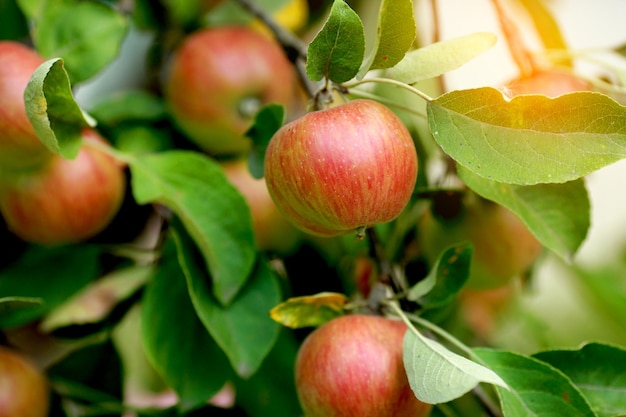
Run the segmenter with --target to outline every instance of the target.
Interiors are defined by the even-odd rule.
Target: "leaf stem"
[[[430,102],[434,100],[425,93],[418,89],[408,84],[395,80],[389,78],[375,77],[365,78],[361,80],[357,80],[342,84],[344,87],[349,89],[366,83],[379,83],[391,85],[404,89],[418,96],[424,100]]]
[[[348,93],[351,95],[374,100],[384,104],[388,106],[396,108],[410,113],[425,120],[427,119],[427,115],[425,113],[417,111],[413,108],[400,104],[394,101],[375,94],[369,93],[365,91],[357,89],[353,89]]]

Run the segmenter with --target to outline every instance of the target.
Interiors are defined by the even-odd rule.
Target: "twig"
[[[380,272],[379,277],[379,281],[384,284],[389,285],[396,295],[403,295],[406,291],[405,286],[402,280],[398,277],[389,260],[374,228],[371,227],[366,230],[370,245],[370,255],[376,262]],[[400,298],[401,303],[405,302],[405,298]]]
[[[492,3],[497,14],[501,29],[507,42],[509,51],[511,54],[514,61],[519,69],[522,76],[530,75],[533,72],[536,65],[533,56],[527,49],[516,25],[511,21],[502,7],[499,0],[492,0]]]

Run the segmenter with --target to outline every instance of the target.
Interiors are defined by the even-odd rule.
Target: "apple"
[[[329,237],[356,231],[360,237],[365,228],[395,219],[409,202],[416,182],[418,159],[411,135],[398,117],[384,105],[371,100],[359,99],[331,108],[308,113],[280,128],[270,141],[265,154],[265,176],[270,194],[278,207],[291,222],[309,234]]]
[[[441,194],[437,203],[424,212],[418,222],[418,240],[422,255],[432,265],[443,250],[450,246],[468,241],[472,243],[474,251],[467,287],[477,289],[493,288],[507,285],[513,278],[521,275],[529,270],[541,252],[542,245],[515,214],[499,204],[486,200],[467,190],[461,207],[449,210],[450,206],[456,206],[459,202],[453,194],[449,195],[451,204],[446,204],[447,194]],[[439,216],[438,212],[445,212],[446,216]]]
[[[0,179],[0,210],[10,230],[25,241],[47,245],[54,245],[77,242],[92,237],[104,229],[114,217],[122,202],[126,186],[124,166],[112,157],[88,144],[105,141],[94,129],[85,129],[83,134],[85,143],[75,159],[68,160],[54,154],[46,165],[37,171],[18,172]]]
[[[26,113],[24,101],[24,91],[32,74],[38,66],[44,62],[43,58],[30,48],[20,43],[9,41],[0,41],[0,168],[7,170],[30,168],[40,165],[50,157],[50,153],[41,142],[37,136]]]
[[[22,354],[15,350],[0,345],[0,416],[5,417],[47,417],[50,402],[48,382],[42,372]]]
[[[306,417],[420,417],[428,415],[433,406],[421,402],[415,396],[410,387],[403,363],[403,340],[407,327],[403,322],[376,316],[353,314],[333,319],[310,333],[299,349],[295,366],[295,380],[298,397]]]
[[[510,97],[526,94],[541,94],[550,97],[556,97],[568,93],[578,91],[589,91],[593,89],[588,82],[573,74],[560,69],[544,69],[538,70],[527,76],[522,76],[515,79],[511,80],[504,86],[503,91]]]
[[[164,86],[164,95],[174,121],[183,133],[207,153],[214,155],[240,154],[251,148],[251,141],[244,134],[250,126],[258,110],[264,105],[271,103],[279,103],[289,108],[296,97],[297,81],[294,69],[277,42],[249,27],[226,26],[203,29],[188,36],[173,55],[165,73]]]
[[[489,342],[497,326],[500,319],[507,308],[513,303],[518,292],[516,282],[514,281],[506,285],[494,288],[477,290],[469,288],[465,288],[459,293],[458,302],[460,318],[466,323],[476,336],[480,338],[481,342]]]
[[[253,178],[248,168],[247,160],[242,158],[220,162],[222,167],[229,181],[235,186],[245,199],[250,209],[256,242],[259,249],[271,251],[284,255],[292,253],[297,247],[302,234],[280,213],[270,195],[264,179]]]

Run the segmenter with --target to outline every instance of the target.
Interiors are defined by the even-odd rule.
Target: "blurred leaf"
[[[24,15],[14,0],[2,0],[0,3],[0,10],[3,10],[0,14],[0,39],[5,40],[20,40],[29,36],[27,23]]]
[[[362,78],[368,70],[383,69],[392,67],[402,60],[416,38],[416,28],[413,4],[412,0],[382,0],[380,7],[378,25],[374,48],[361,67],[357,77]]]
[[[585,396],[599,417],[611,417],[626,414],[626,350],[620,347],[597,343],[589,343],[576,350],[555,350],[540,352],[532,356],[551,365],[566,374]]]
[[[127,90],[109,95],[100,100],[89,112],[97,120],[108,125],[113,125],[121,122],[136,121],[155,121],[164,118],[167,113],[166,107],[162,100],[149,92],[138,90]]]
[[[412,327],[408,330],[405,334],[403,347],[404,357],[404,364],[411,387],[417,398],[424,402],[431,404],[437,404],[447,402],[460,397],[475,387],[478,383],[483,382],[507,387],[498,375],[491,370],[451,351],[436,341],[425,337]]]
[[[0,297],[0,320],[5,316],[9,316],[15,312],[22,309],[26,309],[40,306],[43,302],[42,298],[26,297],[12,297]]]
[[[363,25],[359,17],[344,0],[334,0],[329,16],[321,30],[309,44],[307,55],[306,72],[309,78],[314,81],[321,81],[324,77],[333,82],[340,83],[350,80],[356,75],[363,61],[365,49],[365,38]]]
[[[68,159],[72,159],[76,157],[82,143],[82,128],[96,123],[82,111],[74,99],[69,79],[64,67],[63,59],[58,58],[49,60],[40,65],[33,73],[24,93],[26,112],[38,136],[44,145],[52,152]]]
[[[249,379],[236,381],[236,403],[244,409],[249,417],[294,417],[302,415],[296,391],[294,377],[294,367],[299,346],[299,342],[289,330],[282,328],[276,343],[264,361],[258,372]]]
[[[10,266],[0,272],[0,294],[4,297],[21,297],[41,299],[43,303],[39,305],[12,311],[10,314],[0,315],[0,328],[8,328],[21,326],[40,318],[61,304],[98,276],[100,251],[96,248],[85,244],[52,248],[34,247],[25,252],[23,256]]]
[[[189,297],[185,276],[178,262],[173,242],[168,240],[162,259],[143,296],[141,316],[141,325],[142,337],[148,358],[156,370],[170,387],[176,391],[179,396],[179,410],[184,412],[204,403],[221,389],[224,384],[233,374],[223,353],[199,320]]]
[[[42,10],[35,22],[34,41],[36,48],[40,54],[48,58],[57,57],[63,58],[68,72],[73,83],[79,83],[92,77],[106,66],[117,56],[128,29],[128,21],[126,17],[111,7],[102,2],[73,0],[44,1]]]
[[[535,29],[541,40],[545,49],[550,50],[567,50],[568,48],[557,22],[543,0],[520,0],[521,4],[525,7],[532,19]],[[570,59],[559,63],[562,65],[564,64],[571,65]]]
[[[42,11],[46,0],[15,0],[20,9],[27,19],[34,20],[38,18]]]
[[[499,203],[517,215],[542,244],[569,262],[585,239],[590,225],[590,215],[591,207],[584,180],[580,179],[560,184],[539,184],[527,186],[522,186],[500,183],[483,178],[460,166],[458,172],[460,177],[465,184],[478,194],[485,198]]]
[[[134,266],[116,270],[87,286],[49,314],[40,324],[40,328],[47,333],[61,327],[78,324],[94,323],[104,319],[119,302],[133,294],[146,282],[153,272],[152,266]]]
[[[423,307],[436,307],[446,303],[452,299],[461,289],[469,277],[471,261],[473,253],[473,246],[469,243],[464,243],[459,245],[451,247],[442,252],[426,278],[419,282],[410,289],[407,297],[409,300],[416,301]]]
[[[213,285],[212,291],[221,304],[226,304],[231,302],[247,280],[254,265],[256,250],[248,206],[241,194],[230,184],[218,163],[200,153],[189,151],[169,151],[158,154],[154,154],[133,158],[130,163],[133,193],[138,203],[160,202],[171,208],[179,217],[200,250],[207,264]]]
[[[330,320],[344,314],[344,307],[348,300],[344,294],[326,292],[308,296],[292,297],[273,308],[270,312],[270,315],[273,320],[285,326],[292,328],[298,328],[314,326],[318,326],[325,323]]]
[[[539,183],[560,183],[574,180],[626,157],[626,108],[605,95],[589,92],[576,92],[552,99],[541,95],[523,95],[507,101],[498,90],[488,87],[475,89],[452,91],[428,103],[427,109],[430,128],[435,139],[445,152],[461,165],[482,177],[500,182],[522,185],[531,185]]]
[[[139,155],[166,151],[174,148],[171,136],[165,130],[142,123],[125,123],[115,127],[111,132],[110,136],[117,150],[124,153]]]
[[[626,276],[626,266],[622,261],[605,265],[602,268],[590,270],[580,268],[576,268],[576,273],[583,292],[591,298],[596,311],[601,313],[608,319],[612,319],[615,323],[621,327],[626,336],[626,323],[623,318],[626,317],[626,280],[621,278]]]
[[[229,359],[232,366],[240,377],[247,378],[256,372],[274,344],[280,327],[269,318],[269,310],[280,301],[280,289],[276,278],[265,259],[259,259],[250,279],[234,300],[227,306],[220,305],[215,299],[211,292],[208,278],[194,256],[195,248],[187,236],[181,231],[175,234],[178,251],[179,261],[187,279],[190,296],[199,318]]]
[[[203,17],[203,23],[207,26],[234,25],[232,24],[245,25],[249,25],[255,18],[236,1],[222,1]],[[280,9],[292,0],[255,0],[254,3],[262,10],[270,14]],[[175,0],[168,0],[169,3],[176,4],[183,2]],[[219,1],[213,0],[215,4]]]
[[[408,84],[412,84],[419,81],[439,76],[460,67],[481,54],[485,52],[495,45],[497,38],[493,33],[479,32],[430,44],[407,53],[405,57],[395,66],[386,72],[389,77]]]
[[[496,372],[509,385],[509,390],[496,387],[501,403],[504,416],[535,416],[554,415],[575,417],[580,416],[596,416],[581,393],[563,373],[549,365],[536,359],[505,351],[494,350],[486,348],[476,348],[473,352]]]
[[[285,112],[283,106],[278,104],[270,104],[263,107],[256,115],[252,125],[245,134],[245,135],[251,139],[253,144],[248,159],[248,163],[250,171],[253,177],[258,179],[264,177],[264,161],[266,149],[270,141],[278,129],[283,125]]]

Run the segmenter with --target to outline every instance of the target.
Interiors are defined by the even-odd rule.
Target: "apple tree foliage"
[[[626,288],[623,283],[626,264],[591,272],[571,265],[590,228],[591,205],[584,177],[626,157],[626,110],[618,93],[578,92],[552,99],[538,95],[506,99],[493,86],[443,92],[432,97],[420,90],[422,83],[458,68],[496,44],[495,34],[482,32],[420,46],[412,0],[310,2],[308,26],[297,32],[307,53],[292,60],[303,61],[309,89],[340,91],[342,95],[379,99],[402,116],[414,135],[422,166],[415,195],[405,213],[390,224],[375,226],[384,254],[374,248],[379,242],[355,241],[352,236],[324,240],[310,239],[291,254],[267,253],[256,248],[249,205],[224,174],[216,160],[193,147],[172,124],[158,87],[159,69],[173,46],[168,43],[206,25],[252,22],[249,3],[269,17],[288,0],[228,1],[203,9],[209,2],[144,1],[128,2],[16,0],[0,4],[0,34],[3,39],[29,40],[46,60],[33,75],[25,93],[26,109],[39,137],[49,150],[71,160],[79,151],[82,127],[95,126],[110,138],[112,147],[102,147],[128,166],[130,196],[107,231],[85,242],[57,247],[44,247],[23,242],[3,228],[0,233],[0,325],[5,343],[21,344],[19,334],[35,334],[43,348],[55,415],[172,415],[299,416],[300,411],[293,380],[293,360],[307,328],[318,326],[354,308],[354,283],[343,261],[371,254],[388,274],[407,265],[393,264],[408,244],[421,198],[433,192],[424,178],[427,161],[439,150],[449,158],[463,184],[475,193],[514,212],[548,251],[569,266],[591,301],[581,309],[600,309],[597,320],[623,334],[612,340],[588,341],[564,348],[549,343],[532,352],[510,346],[480,346],[448,326],[445,316],[452,312],[469,274],[473,248],[468,243],[449,248],[407,288],[402,302],[389,301],[376,284],[367,300],[410,324],[404,342],[404,364],[413,391],[419,399],[436,405],[432,415],[486,415],[485,400],[505,416],[557,415],[610,417],[626,415]],[[103,94],[88,108],[81,108],[74,95],[114,63],[131,31],[148,32],[152,40],[145,68],[131,68],[144,78],[140,86]],[[286,117],[281,105],[262,107],[247,135],[254,141],[248,164],[255,177],[262,177],[264,148]],[[546,48],[566,49],[555,20],[539,0],[521,0]],[[175,399],[164,406],[131,402],[133,390],[152,398],[171,392]],[[155,245],[143,247],[136,239],[145,226],[157,222]],[[218,397],[233,394],[227,408],[219,407]],[[375,17],[361,12],[376,6]]]

